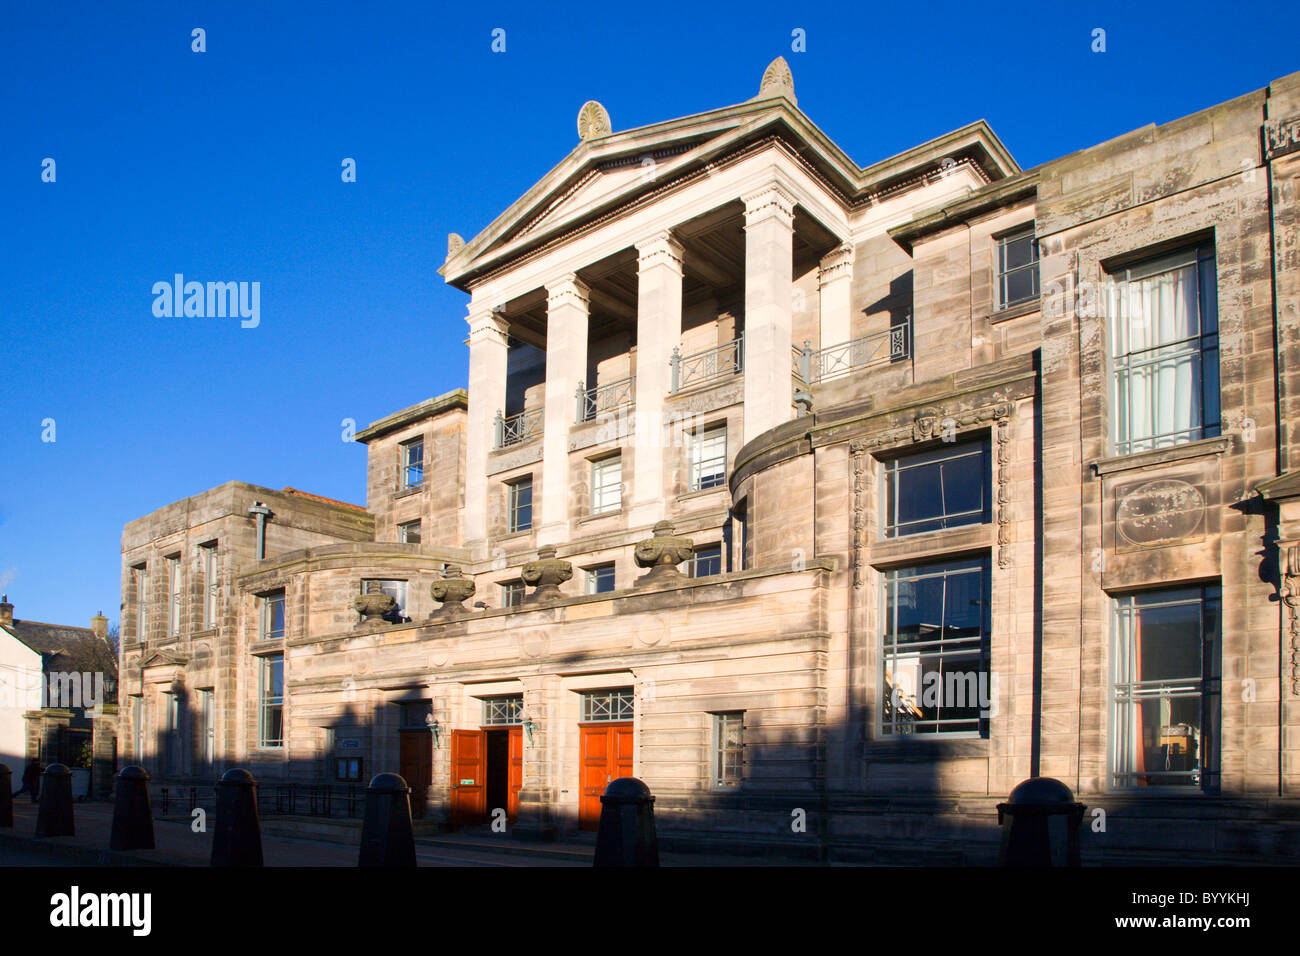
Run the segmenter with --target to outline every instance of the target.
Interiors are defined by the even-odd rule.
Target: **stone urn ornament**
[[[435,580],[430,586],[430,594],[441,607],[429,617],[454,617],[467,612],[462,603],[476,593],[476,586],[473,579],[464,577],[458,565],[447,565],[442,572],[440,580]]]
[[[554,545],[546,545],[538,548],[538,560],[525,564],[521,572],[521,577],[526,584],[535,588],[534,592],[526,598],[526,603],[536,603],[561,598],[562,594],[559,590],[559,585],[571,579],[573,572],[572,563],[556,558],[557,550]]]
[[[683,577],[676,566],[694,555],[694,545],[692,539],[672,534],[675,528],[671,522],[665,520],[654,524],[653,537],[637,542],[634,554],[636,565],[651,569],[637,581],[637,587],[677,581]]]
[[[358,595],[354,600],[354,606],[363,619],[358,626],[376,623],[384,623],[384,618],[396,608],[396,598],[392,595],[382,592],[379,585],[374,582],[369,582],[365,593]]]

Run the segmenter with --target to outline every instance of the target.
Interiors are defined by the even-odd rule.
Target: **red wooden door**
[[[451,763],[450,822],[453,827],[482,822],[486,817],[486,755],[485,736],[482,731],[464,730],[453,730],[451,736]]]
[[[580,726],[581,767],[579,821],[581,829],[593,830],[597,828],[601,810],[600,798],[609,782],[620,777],[633,776],[633,725],[629,723],[608,723]]]
[[[509,762],[507,816],[510,821],[516,820],[518,816],[519,802],[519,792],[522,786],[523,770],[523,740],[522,727],[512,727],[509,733]]]
[[[418,819],[425,815],[427,790],[432,781],[432,735],[428,730],[400,730],[399,772],[411,789],[411,805],[413,817]]]

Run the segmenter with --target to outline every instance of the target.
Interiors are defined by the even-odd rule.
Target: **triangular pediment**
[[[859,167],[796,106],[782,82],[770,84],[765,75],[765,90],[756,98],[734,106],[625,131],[611,132],[601,123],[569,155],[468,243],[451,236],[448,257],[439,271],[448,282],[468,292],[476,278],[579,227],[640,202],[659,190],[688,179],[692,174],[774,138],[781,138],[832,190],[852,201],[927,167],[936,167],[940,160],[968,156],[980,165],[988,179],[1000,179],[1020,169],[983,120],[868,167]]]
[[[153,652],[141,662],[140,667],[144,670],[154,667],[183,666],[189,662],[190,657],[181,653],[160,649]]]

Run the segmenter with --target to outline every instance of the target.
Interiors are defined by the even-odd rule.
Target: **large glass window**
[[[399,488],[403,490],[410,488],[420,487],[423,483],[423,473],[424,443],[422,438],[401,443],[399,450],[399,471],[400,477]]]
[[[882,734],[889,735],[910,734],[987,736],[993,691],[988,661],[991,624],[989,602],[989,560],[984,556],[883,572],[882,699]]]
[[[265,748],[279,748],[283,746],[283,686],[284,674],[282,653],[258,658],[259,680],[259,746]]]
[[[947,444],[934,450],[881,462],[883,474],[882,531],[884,537],[890,538],[991,521],[989,442],[981,441]]]
[[[998,309],[1004,309],[1035,300],[1039,297],[1039,253],[1033,225],[1000,238],[997,242],[998,266]]]
[[[421,543],[421,521],[418,519],[413,521],[403,523],[398,525],[398,540],[402,543]]]
[[[621,456],[616,455],[591,462],[591,511],[592,515],[618,511],[621,507]]]
[[[285,592],[276,592],[265,596],[261,600],[260,629],[259,640],[278,640],[283,639],[285,632]]]
[[[132,697],[132,719],[133,741],[132,757],[143,767],[145,757],[144,751],[145,731],[145,704],[143,696],[138,695]]]
[[[1118,787],[1172,786],[1215,790],[1218,783],[1217,738],[1221,683],[1220,660],[1220,587],[1208,586],[1162,590],[1118,597],[1113,600],[1113,784]]]
[[[1109,295],[1113,420],[1113,437],[1116,454],[1128,454],[1216,436],[1220,433],[1220,399],[1216,272],[1212,245],[1202,245],[1132,266],[1112,274]]]
[[[689,490],[694,491],[722,486],[726,480],[727,442],[726,433],[726,424],[722,423],[692,432],[690,436],[689,451]]]
[[[520,532],[530,530],[532,526],[532,478],[530,474],[508,484],[508,529],[510,533]]]
[[[743,782],[743,712],[714,713],[713,754],[713,784],[715,788],[738,787]]]

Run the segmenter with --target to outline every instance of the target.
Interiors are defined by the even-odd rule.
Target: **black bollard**
[[[145,770],[138,766],[128,766],[117,774],[115,805],[110,838],[110,850],[155,849],[155,841],[148,787],[149,776]]]
[[[997,805],[999,824],[1002,828],[999,864],[1006,867],[1080,866],[1079,828],[1086,808],[1084,804],[1075,801],[1069,788],[1055,778],[1029,778],[1016,786],[1006,802]]]
[[[0,763],[0,827],[10,828],[14,827],[12,781],[12,772],[6,764]]]
[[[75,835],[73,808],[72,783],[69,767],[55,762],[42,772],[39,807],[35,833],[38,837]]]
[[[226,772],[219,783],[212,855],[210,865],[215,867],[264,866],[257,803],[257,783],[249,771],[236,767]]]
[[[601,798],[602,808],[598,826],[596,846],[593,865],[597,867],[617,867],[624,866],[659,867],[659,861],[653,811],[654,798],[646,785],[637,778],[627,777],[611,781]]]
[[[410,803],[410,789],[402,776],[392,773],[380,773],[372,779],[367,790],[358,866],[397,868],[417,866]]]

